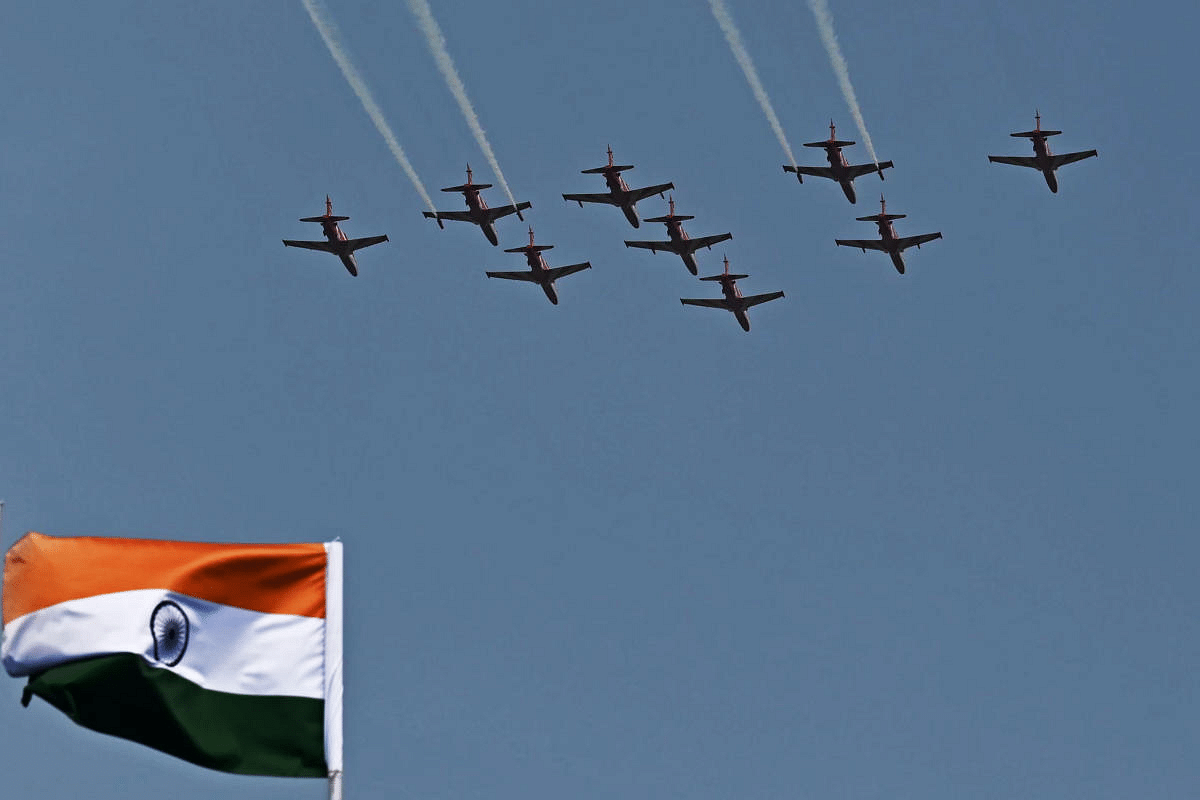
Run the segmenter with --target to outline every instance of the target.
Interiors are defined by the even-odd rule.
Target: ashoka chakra
[[[190,626],[187,616],[178,604],[170,600],[164,600],[156,606],[151,616],[150,627],[154,641],[154,658],[167,666],[174,666],[180,662],[187,648],[190,631]]]

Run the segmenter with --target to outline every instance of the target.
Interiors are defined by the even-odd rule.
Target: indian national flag
[[[203,766],[243,774],[326,777],[340,774],[342,742],[342,556],[340,544],[219,544],[111,538],[57,538],[29,532],[7,552],[4,565],[2,662],[9,675],[29,678],[21,702],[40,696],[86,728],[126,738]]]

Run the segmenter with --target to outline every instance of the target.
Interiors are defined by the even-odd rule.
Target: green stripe
[[[118,654],[73,662],[52,668],[30,678],[26,690],[46,700],[84,727],[137,742],[202,766],[231,773],[301,777],[323,777],[328,775],[324,755],[324,705],[322,700],[298,697],[241,695],[204,689],[167,669],[151,667],[142,657],[132,654]]]

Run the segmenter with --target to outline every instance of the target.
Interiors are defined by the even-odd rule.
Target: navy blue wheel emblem
[[[190,626],[187,616],[178,604],[170,600],[164,600],[157,605],[151,615],[150,627],[154,642],[154,658],[166,666],[174,666],[178,664],[186,651],[190,633]]]

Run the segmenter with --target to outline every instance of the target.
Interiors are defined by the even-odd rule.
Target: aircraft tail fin
[[[1035,110],[1035,129],[1031,131],[1014,133],[1009,135],[1013,137],[1037,139],[1061,134],[1063,131],[1051,130],[1042,130],[1041,123],[1040,110]]]
[[[606,166],[582,170],[582,174],[594,174],[617,173],[632,169],[634,165],[615,165],[613,152],[610,145],[607,149],[607,160],[608,162]]]
[[[886,211],[886,202],[882,193],[880,198],[881,212],[878,214],[855,218],[858,221],[866,221],[879,222],[888,221],[905,218],[908,215],[902,214],[888,214]]]
[[[521,252],[521,253],[540,252],[551,249],[555,246],[551,245],[536,245],[533,229],[529,227],[529,244],[525,246],[515,248],[505,249],[504,252],[516,253]]]

